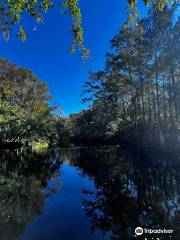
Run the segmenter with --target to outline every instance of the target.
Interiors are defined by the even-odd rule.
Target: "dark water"
[[[48,150],[47,152],[33,153],[29,150],[0,152],[0,240],[87,240],[91,239],[96,240],[123,239],[142,239],[147,240],[154,239],[171,239],[180,240],[180,159],[178,154],[166,152],[164,153],[151,150],[147,151],[128,151],[123,149],[111,148],[99,149],[95,148],[83,149],[61,149]],[[145,234],[135,237],[135,227],[140,227],[150,229],[170,229],[174,231],[173,233],[163,234]]]

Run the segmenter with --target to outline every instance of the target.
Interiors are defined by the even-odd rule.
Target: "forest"
[[[125,240],[144,239],[180,239],[180,91],[180,0],[125,0],[127,9],[119,16],[118,4],[122,4],[122,0],[112,1],[98,1],[94,3],[76,0],[1,0],[0,5],[0,31],[2,35],[0,65],[0,230],[0,239],[13,240],[60,240]],[[70,15],[71,19],[68,23],[61,18],[62,29],[58,21],[59,12],[55,11],[48,15],[50,22],[39,31],[39,23],[44,24],[45,16],[56,3],[60,3],[64,14]],[[71,28],[71,38],[66,42],[68,32],[62,30],[68,26]],[[8,41],[12,32],[25,43],[18,42],[15,36]],[[30,30],[33,36],[25,42]],[[85,32],[88,27],[89,40],[87,41]],[[29,14],[31,21],[23,22],[24,17],[28,19]],[[66,51],[69,46],[72,56]],[[83,18],[84,9],[87,19]],[[9,58],[14,59],[15,63],[11,62]],[[95,52],[91,58],[91,50]],[[99,9],[105,12],[101,15]],[[90,48],[85,43],[91,43]],[[103,16],[108,16],[106,20]]]
[[[111,41],[111,50],[106,55],[105,69],[99,71],[90,73],[89,78],[86,82],[82,94],[84,102],[89,102],[89,109],[77,114],[70,116],[72,122],[75,129],[76,141],[91,143],[96,142],[114,143],[118,144],[122,139],[127,140],[141,140],[142,143],[159,143],[163,145],[169,143],[174,144],[179,142],[180,113],[180,109],[179,105],[180,97],[179,69],[180,65],[180,20],[176,14],[176,7],[171,7],[162,11],[152,8],[149,13],[147,18],[142,19],[137,23],[136,27],[128,28],[124,25],[119,32]]]
[[[179,105],[180,97],[179,71],[180,63],[180,19],[177,14],[178,6],[174,5],[170,7],[167,7],[162,11],[156,8],[151,7],[148,14],[145,18],[140,18],[133,27],[128,27],[126,21],[117,34],[111,41],[111,49],[106,53],[105,68],[96,72],[89,72],[89,79],[85,82],[82,94],[83,102],[89,102],[89,108],[79,113],[73,114],[66,118],[60,114],[60,107],[52,105],[50,101],[52,98],[48,91],[48,86],[37,78],[30,70],[17,66],[2,58],[0,60],[0,126],[0,147],[11,145],[16,146],[29,145],[45,147],[53,145],[66,146],[71,144],[82,145],[114,145],[123,142],[135,142],[139,140],[144,144],[177,145],[180,140],[180,109]]]
[[[30,70],[17,66],[2,58],[0,60],[0,132],[0,147],[14,148],[21,147],[23,145],[30,146],[28,145],[44,148],[48,145],[58,141],[59,134],[63,135],[66,129],[64,123],[67,121],[57,116],[60,111],[59,106],[54,106],[49,102],[52,98],[49,94],[47,85],[38,79]],[[62,132],[60,134],[58,129]]]

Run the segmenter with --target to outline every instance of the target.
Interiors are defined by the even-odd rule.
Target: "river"
[[[138,239],[180,239],[180,162],[179,155],[174,153],[164,153],[156,151],[133,151],[117,148],[75,148],[71,149],[53,149],[37,153],[27,149],[15,151],[0,151],[0,158],[0,240],[105,240],[115,239],[119,240]],[[173,233],[154,235],[145,235],[135,238],[135,231],[136,227],[140,227],[148,229],[172,229]]]

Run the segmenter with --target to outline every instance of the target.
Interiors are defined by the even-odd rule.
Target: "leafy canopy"
[[[3,35],[7,40],[9,37],[9,32],[13,27],[14,25],[19,24],[19,31],[17,37],[24,41],[26,40],[26,34],[23,27],[22,18],[24,13],[28,13],[38,23],[43,22],[44,14],[48,12],[49,9],[55,6],[54,0],[0,0],[0,29],[3,33]],[[62,13],[69,13],[72,17],[72,28],[73,42],[71,50],[73,53],[75,49],[79,49],[83,57],[88,56],[88,49],[84,47],[83,40],[83,36],[82,19],[81,10],[79,6],[79,0],[67,0],[65,1],[61,1],[60,3],[62,7]],[[145,5],[155,4],[157,8],[162,9],[169,4],[173,4],[179,2],[180,0],[128,0],[130,8],[129,21],[130,23],[134,21],[137,11],[136,3],[144,1]]]

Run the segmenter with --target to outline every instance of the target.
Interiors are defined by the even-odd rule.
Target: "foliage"
[[[137,0],[128,0],[129,4],[129,14],[128,18],[127,25],[130,25],[136,23],[136,19],[137,21],[141,15],[139,14],[140,10],[137,5],[139,4],[137,3],[143,2],[145,6],[151,8],[152,6],[157,10],[163,11],[165,9],[170,6],[172,6],[177,5],[180,1],[178,0],[141,0],[143,1]]]
[[[27,140],[31,142],[34,141],[38,141],[42,138],[49,142],[53,135],[53,128],[56,117],[53,115],[54,107],[49,105],[49,101],[53,98],[48,94],[48,89],[46,84],[42,82],[28,70],[24,68],[20,68],[4,59],[0,59],[0,138],[0,142],[21,142]]]
[[[44,150],[48,148],[48,143],[46,142],[41,141],[36,143],[35,144],[33,147],[35,150]]]
[[[22,19],[24,14],[25,13],[29,14],[38,24],[44,21],[44,14],[51,8],[55,5],[54,1],[50,0],[37,0],[33,1],[29,0],[4,0],[0,2],[0,29],[3,33],[3,36],[7,39],[9,38],[9,34],[10,30],[15,26],[13,25],[19,25],[19,31],[17,35],[18,38],[22,39],[22,41],[26,41],[26,34],[23,27],[23,23]],[[61,4],[64,10],[62,12],[64,13],[69,12],[72,17],[72,26],[73,42],[71,50],[73,52],[76,48],[79,49],[83,57],[87,56],[88,52],[87,48],[84,47],[83,42],[83,38],[82,19],[81,12],[79,6],[79,0],[68,0],[61,2]]]
[[[19,31],[17,35],[18,38],[22,39],[22,41],[26,41],[26,34],[23,27],[23,23],[22,18],[25,13],[29,14],[38,24],[44,21],[44,14],[48,12],[49,9],[55,6],[54,0],[33,0],[35,1],[27,0],[2,0],[0,3],[0,32],[1,30],[5,39],[9,39],[9,33],[15,25],[19,24]],[[61,12],[65,13],[69,12],[72,17],[72,28],[73,42],[71,50],[73,53],[77,49],[79,49],[82,57],[88,57],[89,51],[85,46],[84,48],[83,39],[82,16],[80,7],[79,6],[79,0],[66,0],[61,2],[63,9]],[[136,3],[143,1],[147,6],[154,4],[157,9],[164,9],[167,5],[172,4],[179,2],[179,0],[137,0],[139,1],[133,0],[128,0],[129,4],[129,9],[130,11],[128,24],[134,23],[134,22],[138,15]]]
[[[180,19],[174,20],[174,16],[176,11],[176,6],[172,6],[161,11],[152,6],[147,18],[139,20],[136,27],[128,29],[126,23],[116,36],[111,40],[112,51],[106,54],[106,58],[105,69],[98,72],[93,72],[89,74],[89,80],[85,82],[84,93],[84,101],[90,101],[91,104],[88,110],[81,112],[76,118],[71,117],[74,122],[74,131],[79,137],[83,136],[86,139],[91,139],[91,143],[95,139],[99,138],[106,139],[123,135],[127,138],[129,135],[140,138],[147,142],[147,139],[164,143],[168,137],[172,144],[179,139],[180,115],[179,103],[180,95],[179,69],[180,63],[180,45],[179,41],[180,37]]]
[[[66,147],[70,145],[72,134],[72,129],[71,122],[69,118],[58,118],[55,124],[56,140],[57,144],[62,147]]]

